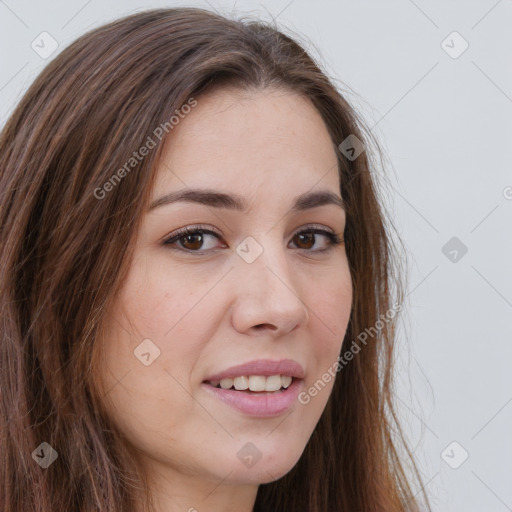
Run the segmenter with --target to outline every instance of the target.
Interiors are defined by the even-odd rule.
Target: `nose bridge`
[[[277,236],[267,233],[259,235],[257,240],[252,237],[248,237],[237,247],[237,252],[243,261],[243,265],[240,261],[244,273],[251,273],[252,277],[263,284],[262,289],[265,289],[267,285],[276,288],[275,284],[280,283],[281,287],[288,289],[289,293],[295,292],[295,294],[300,294],[294,290],[295,286],[294,279],[290,272],[289,265],[289,261],[286,255],[287,248],[283,246],[283,242]]]
[[[273,330],[282,333],[293,329],[299,324],[307,323],[308,317],[307,307],[303,301],[301,291],[297,285],[296,278],[290,270],[290,263],[286,253],[287,249],[281,240],[271,234],[266,233],[259,236],[257,240],[249,236],[237,247],[236,251],[240,259],[236,264],[237,268],[237,304],[235,318],[241,329],[245,329],[257,326],[268,325]]]

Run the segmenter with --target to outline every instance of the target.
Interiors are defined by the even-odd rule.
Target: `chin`
[[[305,447],[290,447],[286,452],[283,448],[274,447],[265,454],[261,453],[260,460],[252,459],[244,453],[250,453],[253,449],[250,445],[247,449],[240,454],[241,463],[237,464],[233,467],[233,472],[229,479],[240,483],[255,484],[266,484],[278,480],[290,472],[297,463]],[[254,456],[257,452],[254,448]]]

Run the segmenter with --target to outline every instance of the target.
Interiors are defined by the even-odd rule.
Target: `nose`
[[[308,308],[303,299],[303,292],[298,285],[296,277],[290,269],[290,265],[285,253],[287,248],[266,248],[258,258],[250,264],[241,259],[236,262],[236,271],[234,276],[236,292],[232,308],[232,322],[235,329],[242,333],[255,335],[259,333],[279,337],[307,324],[309,320]]]

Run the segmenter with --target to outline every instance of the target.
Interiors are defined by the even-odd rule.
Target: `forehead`
[[[335,148],[321,116],[308,98],[286,90],[270,89],[245,91],[232,89],[219,89],[197,97],[197,105],[174,126],[167,139],[157,175],[154,193],[200,186],[250,196],[265,191],[265,197],[295,196],[317,185],[339,193],[339,182]]]

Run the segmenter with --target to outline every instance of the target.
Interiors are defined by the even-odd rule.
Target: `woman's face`
[[[344,244],[333,245],[325,231],[343,238],[346,216],[341,206],[311,194],[329,194],[341,198],[336,153],[320,115],[306,98],[276,89],[248,92],[222,89],[197,97],[198,104],[170,132],[149,207],[142,221],[129,274],[108,321],[108,337],[104,340],[101,373],[112,419],[139,452],[146,467],[155,474],[182,481],[188,477],[217,484],[258,484],[276,480],[296,464],[322,413],[334,383],[323,375],[335,365],[348,323],[352,298],[351,278]],[[307,400],[304,393],[316,383],[319,391]],[[240,209],[226,196],[235,196],[244,206]],[[178,230],[187,227],[192,233],[175,236]],[[188,200],[175,200],[181,192],[189,195]]]

